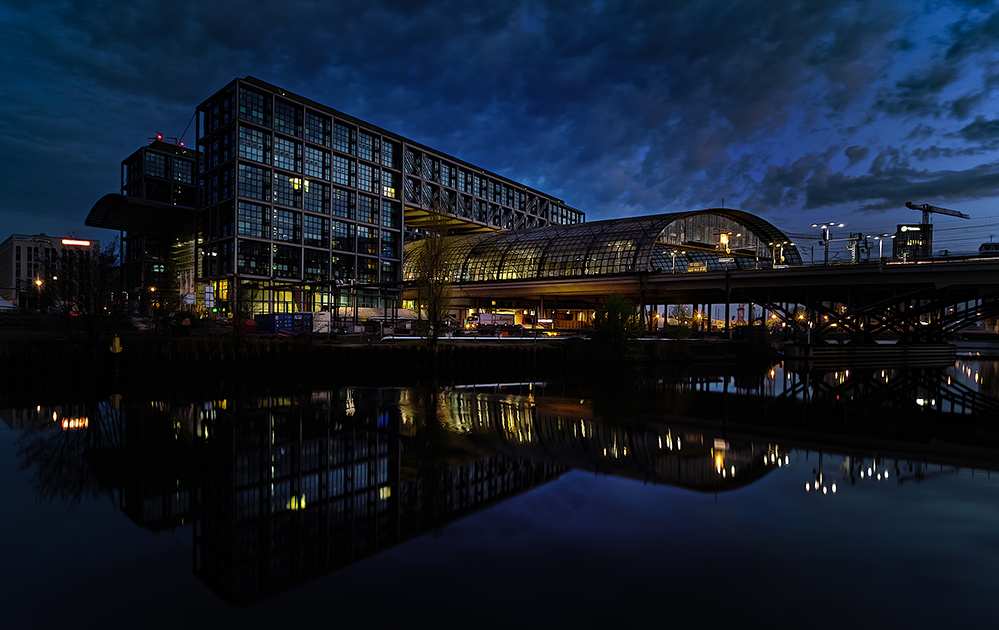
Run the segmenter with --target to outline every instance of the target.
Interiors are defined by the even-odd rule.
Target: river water
[[[0,409],[1,508],[4,627],[256,627],[414,624],[447,627],[611,627],[624,624],[842,627],[865,624],[960,627],[993,619],[999,532],[999,436],[999,365],[965,359],[949,366],[816,371],[780,366],[759,373],[603,374],[584,382],[454,383],[436,388],[278,387],[267,391],[221,390],[210,396],[127,394],[67,401],[51,394]]]

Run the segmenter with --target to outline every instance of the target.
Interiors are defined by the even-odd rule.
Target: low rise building
[[[38,309],[44,302],[44,296],[50,293],[51,283],[56,283],[61,270],[68,267],[71,259],[79,253],[99,251],[99,241],[64,237],[53,237],[43,233],[37,235],[13,234],[0,244],[0,296],[17,307]]]

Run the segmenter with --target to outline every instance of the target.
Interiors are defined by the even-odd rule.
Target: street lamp
[[[672,264],[672,273],[675,273],[675,261],[677,253],[676,250],[671,250]],[[686,254],[685,250],[683,251],[679,251],[680,255],[684,255]]]
[[[784,262],[784,256],[783,252],[784,246],[789,244],[788,241],[776,242],[777,241],[768,243],[769,248],[770,247],[774,265]]]
[[[879,263],[883,257],[883,239],[888,238],[894,239],[895,235],[886,233],[873,238],[879,242]]]
[[[42,282],[40,278],[36,278],[35,282],[37,289],[37,295],[36,308],[39,313],[40,311],[40,293]]]
[[[825,247],[825,253],[824,264],[828,265],[829,245],[829,241],[832,235],[831,230],[832,227],[844,227],[845,223],[828,222],[824,223],[813,223],[812,228],[820,228],[822,232],[822,240]]]

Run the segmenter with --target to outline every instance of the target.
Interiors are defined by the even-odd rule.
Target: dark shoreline
[[[200,390],[220,383],[265,389],[270,385],[287,384],[318,387],[348,385],[369,386],[446,385],[491,382],[534,382],[544,380],[607,378],[638,372],[706,367],[727,370],[754,367],[762,369],[779,360],[779,356],[768,344],[756,342],[704,341],[637,341],[629,360],[611,360],[609,354],[589,340],[448,340],[440,342],[435,359],[424,341],[412,340],[365,343],[330,342],[314,337],[195,336],[174,339],[142,333],[122,335],[118,357],[110,352],[110,345],[97,348],[84,342],[25,337],[0,342],[0,400],[53,392],[139,391],[144,390]]]

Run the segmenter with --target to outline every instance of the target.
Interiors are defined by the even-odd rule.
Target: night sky
[[[812,222],[846,222],[836,237],[852,232],[894,232],[896,223],[919,222],[919,213],[903,208],[906,200],[954,208],[973,218],[935,217],[935,250],[972,251],[999,231],[999,100],[999,8],[990,0],[758,1],[440,1],[383,0],[286,2],[153,0],[0,0],[0,133],[4,147],[0,209],[0,240],[14,232],[113,238],[115,233],[82,225],[95,200],[120,188],[120,161],[159,132],[195,144],[194,107],[234,78],[252,75],[562,199],[596,219],[723,206],[758,213],[785,231],[816,234]]]

